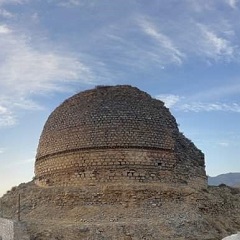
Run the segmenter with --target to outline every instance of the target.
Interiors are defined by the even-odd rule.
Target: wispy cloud
[[[42,110],[45,108],[42,106],[30,99],[26,99],[26,98],[21,97],[17,100],[19,101],[12,101],[9,99],[10,103],[11,101],[11,106],[14,108],[18,108],[26,110]]]
[[[2,114],[4,115],[0,115],[0,128],[5,127],[7,127],[15,125],[17,122],[17,121],[13,114]]]
[[[13,125],[17,124],[18,120],[16,113],[17,112],[20,110],[32,110],[30,111],[42,110],[43,108],[44,107],[35,102],[30,99],[27,99],[23,97],[17,96],[13,98],[12,98],[8,96],[3,96],[5,97],[0,97],[0,128],[13,126]]]
[[[10,12],[5,9],[1,9],[0,7],[0,16],[5,17],[3,18],[8,18],[8,19],[13,17],[14,15]]]
[[[170,61],[177,64],[182,64],[183,60],[185,56],[183,52],[182,53],[174,43],[171,38],[160,32],[160,31],[152,22],[148,21],[145,19],[140,19],[139,22],[140,26],[144,32],[146,34],[151,38],[157,43],[159,49],[166,58],[166,56],[168,57],[167,61],[171,60]]]
[[[30,0],[0,0],[0,6],[6,4],[21,4],[26,2]]]
[[[83,6],[92,7],[96,5],[99,4],[99,1],[95,0],[90,0],[92,1],[86,0],[55,0],[58,6],[65,7],[76,7],[78,6],[85,7]],[[103,2],[103,1],[104,0],[100,1]],[[110,4],[109,2],[108,4]]]
[[[0,128],[2,127],[6,127],[11,126],[16,124],[16,118],[13,112],[9,110],[9,109],[5,107],[0,105]]]
[[[163,101],[167,107],[180,111],[189,112],[216,112],[216,111],[233,112],[240,113],[240,104],[238,103],[233,103],[213,102],[204,102],[191,100],[191,98],[172,94],[160,94],[156,96],[156,98]]]
[[[237,40],[238,31],[238,27],[235,15],[238,10],[238,0],[221,0],[217,1],[187,0],[188,6],[185,5],[188,13],[186,16],[187,21],[181,20],[178,24],[186,27],[181,34],[189,45],[183,47],[190,57],[196,54],[196,57],[205,59],[206,63],[219,62],[239,62],[239,44]],[[192,14],[192,10],[198,12],[197,15]],[[236,10],[234,13],[233,10]]]
[[[0,74],[1,78],[0,85],[0,127],[9,126],[16,124],[16,118],[15,113],[17,109],[34,110],[42,108],[40,106],[29,98],[34,94],[44,94],[47,92],[66,91],[71,83],[84,83],[91,84],[95,83],[94,74],[88,66],[69,53],[57,51],[49,48],[39,50],[32,45],[27,36],[6,25],[0,25],[0,46],[1,50],[0,57]]]
[[[1,106],[0,107],[0,114],[4,114],[8,111],[7,110],[5,107]]]
[[[236,46],[233,45],[230,41],[219,34],[219,35],[205,25],[201,24],[197,24],[199,27],[201,31],[202,37],[199,42],[200,42],[201,46],[201,52],[202,52],[208,57],[216,60],[224,58],[228,59],[232,59],[234,56]]]
[[[9,28],[5,25],[0,25],[0,34],[2,35],[3,34],[7,34],[11,33],[11,29]]]
[[[214,7],[214,3],[213,1],[209,1],[195,0],[187,0],[186,2],[192,7],[190,8],[197,12],[199,12],[213,9]]]
[[[28,40],[25,36],[17,36],[17,33],[6,30],[9,28],[3,28],[4,32],[0,41],[0,45],[3,50],[2,54],[0,56],[1,61],[0,70],[1,79],[0,86],[5,89],[19,93],[24,94],[28,92],[35,93],[62,90],[61,84],[69,82],[80,82],[91,83],[93,80],[92,72],[88,67],[77,59],[68,54],[59,53],[49,50],[42,51],[32,48]]]
[[[81,3],[81,1],[80,0],[67,0],[63,1],[61,1],[57,4],[60,6],[67,7],[75,6],[79,6]]]
[[[234,9],[238,8],[237,7],[237,5],[239,1],[237,0],[226,0],[226,2],[228,5]]]
[[[212,9],[200,20],[193,15],[189,6],[185,6],[186,10],[189,11],[189,15],[186,15],[182,18],[173,18],[173,20],[168,20],[167,24],[163,23],[165,22],[164,18],[159,17],[159,18],[147,16],[143,17],[143,16],[137,18],[137,21],[143,33],[148,37],[145,41],[145,45],[143,49],[150,49],[149,46],[154,46],[154,53],[158,55],[158,59],[162,59],[162,62],[166,64],[173,64],[182,65],[190,59],[195,58],[201,59],[207,63],[214,61],[215,62],[237,62],[239,58],[239,45],[236,39],[236,29],[235,22],[233,23],[230,19],[223,17],[208,21],[207,19],[210,19],[210,15],[214,14],[218,17],[217,10],[217,4],[204,2],[207,6],[203,6],[202,1],[196,1],[194,5],[198,6],[198,4],[207,9]],[[166,25],[173,25],[170,31]]]
[[[221,4],[230,6],[231,8],[236,9],[238,4],[239,0],[224,0],[214,1],[196,0],[186,0],[186,1],[192,8],[194,10],[198,12],[206,11],[214,11],[218,5],[222,5]]]
[[[213,103],[195,102],[191,102],[193,103],[184,103],[180,105],[177,106],[177,109],[183,111],[187,112],[191,111],[196,112],[204,112],[220,111],[231,112],[235,112],[240,113],[240,104],[236,103],[229,104],[225,103],[218,103],[220,102]]]
[[[0,74],[1,78],[0,85],[0,105],[8,110],[0,115],[2,124],[10,125],[16,123],[16,109],[42,109],[39,105],[30,99],[32,95],[59,91],[66,91],[72,83],[97,84],[97,78],[102,78],[105,72],[109,76],[123,75],[128,71],[139,69],[143,72],[149,72],[153,66],[161,70],[167,65],[176,65],[181,66],[189,60],[194,58],[217,61],[235,61],[239,51],[238,43],[234,42],[236,27],[229,19],[221,18],[222,14],[215,14],[216,18],[210,18],[210,14],[220,11],[218,6],[223,6],[233,13],[233,8],[237,8],[238,0],[220,0],[221,5],[214,1],[188,0],[179,3],[177,11],[182,12],[183,17],[173,16],[169,18],[162,14],[151,16],[140,3],[133,5],[139,7],[127,13],[127,17],[107,18],[107,24],[102,29],[92,29],[95,35],[85,39],[91,39],[91,45],[85,42],[87,54],[81,57],[81,47],[77,55],[47,43],[44,47],[39,47],[32,42],[30,32],[24,34],[18,30],[18,24],[8,25],[11,23],[10,19],[0,26]],[[187,98],[176,95],[165,95],[157,96],[165,102],[166,106],[184,111],[238,111],[238,105],[221,103],[208,99],[204,102],[196,97],[187,102]],[[69,6],[93,6],[98,1],[76,0],[70,0],[62,1],[50,0],[46,3]],[[31,1],[23,0],[0,0],[0,6],[11,4],[22,4]],[[214,90],[213,94],[217,94],[236,91],[237,88],[226,87],[220,91]],[[33,11],[31,16],[38,24],[41,20],[38,11]],[[0,15],[11,18],[13,14],[4,9],[0,8]],[[194,8],[198,12],[198,18],[192,13]],[[169,6],[167,2],[165,6],[160,6],[162,11]],[[16,101],[12,101],[9,97],[14,95]],[[114,7],[121,5],[119,0]],[[200,8],[207,10],[201,12]],[[185,8],[185,12],[180,11]]]
[[[4,148],[0,148],[0,154],[4,153],[5,151],[5,149]]]
[[[174,106],[175,105],[180,101],[181,97],[177,95],[169,94],[159,94],[161,95],[157,95],[156,98],[164,102],[166,107],[170,108]]]

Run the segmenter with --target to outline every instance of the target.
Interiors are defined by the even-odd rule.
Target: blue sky
[[[0,195],[13,186],[32,179],[35,154],[42,127],[52,110],[68,97],[80,91],[100,85],[130,84],[150,93],[153,97],[163,100],[176,118],[182,132],[196,144],[205,154],[207,174],[212,176],[228,172],[240,172],[240,41],[240,1],[235,0],[84,0],[0,0],[0,164]]]

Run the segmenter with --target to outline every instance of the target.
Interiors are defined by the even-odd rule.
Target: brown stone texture
[[[175,119],[161,101],[154,99],[148,94],[130,86],[124,85],[111,87],[99,87],[79,93],[68,99],[55,109],[49,117],[41,135],[37,152],[35,168],[36,182],[39,186],[80,186],[98,183],[120,183],[137,182],[141,183],[154,182],[162,182],[174,185],[190,185],[197,188],[203,188],[207,186],[204,161],[204,156],[200,150],[196,148],[194,144],[180,133]]]
[[[137,240],[217,240],[240,230],[240,190],[226,186],[214,187],[207,186],[207,179],[205,171],[204,155],[195,145],[180,132],[175,119],[161,101],[155,99],[136,88],[129,86],[116,86],[114,87],[100,87],[79,93],[68,99],[55,109],[46,122],[39,143],[35,165],[35,181],[14,187],[0,199],[1,208],[1,215],[5,218],[16,219],[18,215],[18,201],[20,195],[20,215],[29,236],[33,240]]]
[[[113,240],[124,240],[128,239],[137,240],[147,239],[148,240],[219,240],[226,236],[236,233],[240,228],[240,189],[231,188],[226,186],[216,187],[208,187],[205,189],[195,189],[187,186],[171,187],[163,183],[157,183],[110,185],[105,186],[98,184],[85,187],[67,187],[57,186],[45,188],[37,186],[32,182],[15,187],[1,198],[1,208],[5,218],[17,219],[17,205],[19,193],[21,196],[21,221],[27,229],[30,239],[39,240]]]

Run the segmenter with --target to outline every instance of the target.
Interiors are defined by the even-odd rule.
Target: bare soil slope
[[[79,239],[110,240],[150,239],[148,240],[171,239],[200,239],[221,239],[226,236],[235,233],[240,230],[240,190],[226,186],[218,187],[210,187],[206,190],[195,190],[187,187],[181,188],[173,188],[162,185],[136,186],[132,185],[124,186],[89,186],[81,189],[72,187],[70,188],[40,188],[32,183],[22,184],[5,194],[1,199],[3,214],[4,217],[15,219],[17,218],[17,206],[19,193],[21,197],[21,221],[25,222],[32,240],[44,240],[55,239],[74,240]]]

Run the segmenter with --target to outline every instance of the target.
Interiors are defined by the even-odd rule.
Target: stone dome
[[[125,182],[130,180],[140,182],[158,181],[176,182],[180,179],[188,183],[191,175],[197,175],[205,181],[204,160],[203,154],[187,139],[179,133],[175,118],[171,114],[162,101],[154,99],[148,94],[134,87],[126,85],[119,86],[100,86],[93,89],[78,93],[65,101],[51,113],[45,125],[41,135],[37,151],[35,167],[36,181],[39,185],[49,186],[54,185],[78,185],[96,182]],[[182,174],[177,173],[179,177],[174,176],[179,169],[183,170],[193,166],[187,171],[189,175],[186,179],[186,172]],[[189,154],[185,151],[181,155],[181,148],[190,147]],[[186,162],[187,166],[183,167]]]

